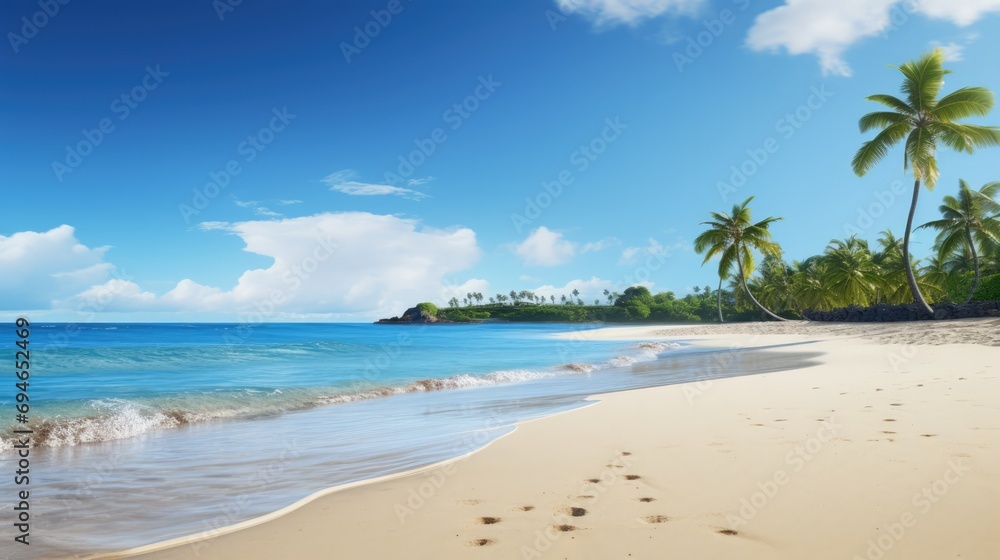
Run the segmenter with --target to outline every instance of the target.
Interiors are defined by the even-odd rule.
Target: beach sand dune
[[[1000,419],[1000,349],[1000,323],[994,320],[882,325],[765,324],[672,328],[651,327],[597,330],[571,336],[653,340],[671,336],[722,347],[770,346],[772,352],[799,352],[802,346],[773,347],[777,344],[817,340],[808,350],[822,353],[818,365],[786,371],[595,396],[593,406],[522,424],[514,433],[465,458],[427,470],[329,494],[274,519],[246,529],[145,554],[147,559],[328,558],[487,559],[832,559],[995,559],[1000,553]]]

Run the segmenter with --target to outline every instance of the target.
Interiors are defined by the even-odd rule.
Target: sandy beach
[[[592,406],[518,425],[513,433],[468,456],[432,468],[333,491],[233,531],[145,547],[132,555],[148,559],[326,558],[495,559],[661,559],[993,559],[1000,550],[1000,535],[994,527],[1000,508],[1000,320],[851,325],[758,323],[693,327],[624,327],[566,334],[571,338],[650,340],[677,339],[729,349],[768,346],[771,352],[818,352],[817,365],[787,371],[594,396]],[[724,368],[727,351],[718,358]]]

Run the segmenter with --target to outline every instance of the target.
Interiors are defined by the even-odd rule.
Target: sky
[[[853,175],[849,161],[864,140],[856,120],[877,107],[864,96],[898,91],[901,75],[892,67],[941,46],[952,70],[944,91],[974,84],[1000,91],[1000,0],[769,0],[557,0],[282,2],[255,0],[190,0],[85,3],[66,0],[12,1],[0,5],[7,45],[0,47],[0,193],[5,211],[0,223],[0,310],[47,321],[365,321],[398,314],[418,301],[446,302],[474,290],[489,295],[524,289],[558,297],[578,288],[586,302],[637,283],[680,295],[717,282],[716,268],[694,253],[691,245],[711,211],[727,210],[750,195],[755,217],[783,216],[771,230],[790,261],[821,252],[831,239],[857,234],[873,241],[886,227],[902,234],[911,188],[900,149],[864,178]],[[998,179],[998,150],[969,155],[941,152],[939,186],[922,194],[916,223],[934,219],[941,196],[955,191],[960,177],[975,187]],[[928,255],[934,238],[924,230],[914,238],[914,254]],[[999,113],[972,122],[997,124]]]

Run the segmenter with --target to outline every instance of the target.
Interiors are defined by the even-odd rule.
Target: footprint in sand
[[[478,524],[486,525],[490,525],[498,523],[502,520],[498,517],[481,517],[476,520]]]
[[[478,547],[487,546],[495,543],[496,541],[492,539],[482,538],[484,539],[476,539],[467,543],[471,546]]]
[[[896,419],[891,418],[887,418],[882,420],[885,422],[896,422]]]
[[[642,517],[642,521],[649,524],[657,524],[666,522],[671,520],[669,517],[661,515],[652,515],[648,516]]]
[[[575,526],[566,524],[560,525],[554,525],[553,527],[557,530],[561,532],[569,532],[579,530],[579,528]]]
[[[623,475],[626,480],[632,481],[636,480],[641,479],[640,475],[629,474],[631,475]]]
[[[656,500],[656,498],[648,497],[637,498],[639,502],[648,503],[652,502]]]
[[[525,505],[517,508],[518,509],[516,510],[528,512],[526,511],[531,511],[536,508],[535,507],[531,505]]]
[[[587,515],[587,510],[583,508],[577,507],[568,507],[561,510],[561,513],[568,515],[572,517],[581,517]]]
[[[720,529],[716,531],[720,534],[730,536],[735,536],[739,534],[738,531],[737,531],[730,529]]]

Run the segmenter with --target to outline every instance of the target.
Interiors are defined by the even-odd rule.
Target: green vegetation
[[[438,307],[434,304],[430,302],[423,302],[419,303],[415,306],[418,312],[425,313],[434,316],[438,314]]]
[[[972,298],[976,301],[993,301],[1000,300],[1000,274],[995,274],[988,277],[984,278],[981,284]]]
[[[960,179],[957,196],[945,196],[939,208],[941,218],[919,226],[938,231],[933,254],[921,260],[910,253],[910,238],[921,185],[932,190],[939,178],[935,152],[941,146],[969,154],[982,147],[1000,146],[1000,128],[960,123],[965,118],[987,116],[995,103],[992,91],[981,87],[965,87],[939,98],[948,70],[943,68],[944,53],[939,49],[896,68],[903,74],[902,98],[881,94],[866,98],[890,109],[864,115],[858,123],[862,134],[877,129],[879,133],[856,153],[851,164],[858,177],[869,173],[898,143],[904,146],[903,170],[912,170],[915,184],[902,240],[886,229],[873,243],[856,236],[831,240],[822,253],[789,263],[784,260],[780,246],[773,238],[769,227],[782,218],[772,217],[753,222],[750,205],[754,196],[733,207],[731,212],[711,212],[707,229],[695,239],[695,251],[705,255],[703,265],[718,257],[718,289],[695,288],[693,293],[678,299],[672,292],[653,294],[644,286],[628,287],[622,294],[603,291],[607,306],[598,298],[592,306],[585,305],[578,292],[544,297],[526,290],[486,297],[480,293],[469,293],[460,301],[456,297],[437,316],[451,320],[678,322],[797,318],[809,311],[826,311],[853,306],[917,304],[933,316],[929,302],[961,303],[1000,300],[1000,186],[1000,182],[989,183],[975,191]]]
[[[745,281],[753,273],[755,264],[753,251],[758,251],[767,257],[777,258],[781,253],[780,247],[773,241],[769,228],[770,224],[781,219],[772,216],[753,224],[749,204],[755,197],[750,197],[741,204],[734,205],[731,214],[716,211],[711,214],[713,220],[701,223],[710,227],[696,238],[694,247],[697,253],[706,253],[703,265],[716,256],[720,256],[720,260],[718,272],[721,279],[729,277],[735,268],[738,275],[738,282],[746,296],[767,315],[780,320],[785,320],[769,310],[756,299]],[[721,308],[718,315],[723,320]]]
[[[882,104],[892,110],[869,113],[860,119],[859,126],[862,133],[879,129],[878,134],[859,149],[852,162],[855,173],[862,177],[888,155],[891,148],[905,139],[904,170],[911,168],[915,179],[913,194],[901,248],[901,254],[907,280],[913,297],[929,313],[933,314],[919,286],[910,256],[909,245],[915,211],[922,181],[931,190],[939,177],[936,154],[939,143],[960,152],[973,153],[977,147],[1000,146],[1000,130],[990,127],[957,123],[961,119],[986,116],[994,106],[993,92],[981,87],[965,87],[938,99],[945,76],[951,72],[943,68],[944,50],[936,49],[917,60],[905,63],[897,68],[905,77],[901,88],[905,101],[890,95],[881,94],[869,96],[868,100]]]
[[[974,276],[964,303],[971,301],[979,283],[980,277],[980,264],[977,244],[984,246],[1000,243],[1000,221],[995,214],[1000,214],[1000,205],[992,199],[1000,190],[1000,183],[989,183],[977,191],[970,189],[964,180],[960,180],[958,197],[946,196],[943,203],[939,208],[943,218],[929,222],[919,227],[930,227],[940,232],[936,242],[939,259],[944,260],[959,250],[968,252],[974,265]]]
[[[439,310],[437,317],[456,322],[480,321],[485,319],[518,322],[692,322],[713,321],[717,312],[717,301],[722,301],[722,308],[728,316],[741,320],[760,318],[757,312],[737,309],[732,292],[725,290],[717,293],[708,287],[696,287],[693,293],[678,299],[672,291],[653,294],[645,286],[636,286],[625,289],[621,294],[606,291],[605,298],[611,305],[583,305],[578,292],[559,296],[551,295],[546,298],[527,291],[515,293],[514,300],[507,294],[502,298],[496,296],[489,298],[477,293],[462,299],[473,302],[487,300],[491,303],[460,306],[457,298],[452,298],[451,307]]]

